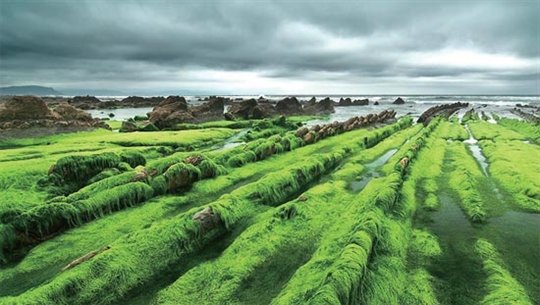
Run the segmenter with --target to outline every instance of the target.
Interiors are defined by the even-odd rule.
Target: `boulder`
[[[94,96],[91,96],[88,95],[84,96],[76,96],[71,99],[67,100],[69,104],[76,108],[83,109],[83,110],[96,109],[100,108],[101,100],[100,100]]]
[[[224,106],[225,100],[223,97],[211,97],[209,101],[201,105],[197,106],[190,107],[189,110],[192,116],[196,118],[198,122],[203,122],[214,121],[223,119]]]
[[[280,113],[284,115],[302,115],[304,112],[301,103],[295,98],[297,97],[288,97],[284,99],[279,101],[278,101],[275,107],[276,110]]]
[[[369,104],[369,100],[367,99],[361,99],[352,101],[351,98],[344,98],[346,99],[340,98],[340,102],[336,105],[340,107],[353,106],[364,106]]]
[[[121,126],[119,130],[119,132],[134,132],[138,130],[138,129],[137,125],[133,122],[129,121],[123,121]]]
[[[138,130],[141,131],[159,131],[159,129],[152,123],[148,121],[142,121],[138,127]]]
[[[182,119],[189,119],[191,123],[194,119],[187,111],[188,107],[187,103],[184,97],[176,96],[169,96],[156,107],[148,115],[149,121],[161,129],[162,128],[169,127],[175,124],[183,122]]]
[[[279,113],[276,109],[272,104],[264,103],[258,103],[260,104],[253,108],[252,116],[250,117],[253,119],[258,119],[269,118],[274,117],[279,115]]]
[[[165,119],[159,121],[159,123],[155,123],[150,120],[154,125],[161,129],[171,127],[178,124],[187,123],[196,123],[196,118],[190,113],[186,111],[176,111],[167,116]]]
[[[68,104],[59,104],[53,112],[49,109],[43,99],[33,96],[14,96],[7,101],[0,110],[0,128],[2,132],[7,131],[13,131],[17,134],[17,130],[36,128],[46,128],[50,129],[46,133],[52,134],[64,131],[86,130],[93,128],[102,128],[111,129],[106,123],[99,119],[93,119],[91,115]]]
[[[355,106],[364,106],[369,105],[369,99],[360,99],[358,100],[354,100],[352,104]]]
[[[88,122],[93,120],[91,115],[83,110],[77,109],[74,107],[68,104],[59,104],[53,111],[53,115],[59,119],[68,120],[75,120],[84,121]]]
[[[328,115],[335,112],[334,106],[334,102],[329,98],[328,97],[318,102],[312,102],[313,99],[308,102],[304,107],[305,114],[310,115]]]
[[[353,104],[352,100],[349,98],[345,98],[347,99],[340,98],[340,100],[338,104],[338,106],[352,106]]]
[[[242,119],[246,120],[251,119],[258,119],[267,118],[279,115],[279,113],[272,104],[264,103],[259,103],[254,99],[248,99],[250,100],[245,100],[239,103],[236,103],[230,106],[227,113],[225,115],[226,119]]]
[[[192,220],[200,225],[201,229],[201,233],[204,234],[209,231],[213,230],[215,228],[220,224],[221,220],[217,214],[213,211],[211,207],[206,207],[206,208],[198,212],[192,216]]]
[[[380,102],[376,101],[375,100],[374,105],[379,105],[379,103]]]
[[[405,101],[400,97],[399,97],[391,104],[398,104],[396,105],[405,104]]]
[[[53,119],[53,114],[42,99],[38,97],[34,96],[12,96],[5,104],[4,109],[0,110],[0,121],[19,120]]]

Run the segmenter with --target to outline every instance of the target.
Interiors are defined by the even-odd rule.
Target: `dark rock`
[[[267,118],[279,115],[279,112],[275,109],[273,105],[266,103],[259,103],[254,99],[248,99],[250,100],[245,100],[239,103],[236,103],[230,106],[226,115],[225,114],[226,119],[242,119],[246,120],[251,119],[258,119]]]
[[[274,117],[279,115],[279,113],[275,108],[273,105],[265,103],[260,103],[260,104],[253,108],[253,110],[251,118],[254,119],[258,119],[269,118]]]
[[[341,107],[352,106],[364,106],[369,104],[369,100],[368,99],[364,99],[356,100],[353,101],[349,98],[348,98],[343,99],[342,97],[337,105],[337,106]]]
[[[231,121],[235,120],[234,116],[230,113],[228,113],[228,112],[224,114],[225,121],[226,120]]]
[[[90,114],[82,110],[77,109],[74,107],[70,105],[66,104],[60,104],[54,109],[53,114],[53,115],[59,119],[66,120],[77,120],[84,121],[89,122],[87,121],[92,121],[92,118]]]
[[[92,109],[97,109],[99,104],[101,104],[101,101],[97,98],[95,96],[91,96],[87,95],[88,96],[76,96],[69,100],[68,101],[69,104],[77,108],[85,110]]]
[[[305,114],[310,115],[328,115],[335,112],[334,106],[334,102],[329,98],[328,97],[318,102],[308,102],[304,107]]]
[[[164,100],[148,114],[149,120],[151,122],[159,128],[161,129],[166,127],[170,127],[175,124],[182,123],[184,119],[190,119],[190,122],[195,119],[187,112],[188,106],[186,101],[183,97],[177,96],[169,96]]]
[[[347,99],[340,98],[340,100],[338,104],[338,106],[352,106],[353,104],[352,100],[349,98],[345,98]]]
[[[355,106],[364,106],[369,105],[369,99],[361,99],[359,100],[354,100],[352,104]]]
[[[152,120],[149,120],[160,129],[167,128],[171,127],[178,124],[187,123],[196,123],[196,119],[195,118],[192,114],[187,111],[181,111],[176,111],[170,114],[164,119],[160,121],[156,122],[152,122]]]
[[[448,118],[454,113],[460,109],[468,107],[470,105],[467,103],[463,103],[457,102],[457,103],[437,105],[428,109],[418,118],[417,123],[423,123],[426,127],[432,119],[437,116],[441,116],[447,118]]]
[[[405,104],[405,101],[400,97],[399,97],[391,104]]]
[[[296,98],[297,97],[288,97],[284,99],[279,101],[278,101],[275,107],[278,112],[284,115],[301,115],[305,112],[304,111],[301,104]]]
[[[165,98],[161,96],[155,97],[148,97],[148,98],[137,96],[130,96],[125,98],[120,101],[110,101],[112,106],[116,108],[130,108],[149,107],[153,107],[157,106],[165,100]]]
[[[49,134],[67,131],[88,130],[94,128],[102,128],[111,129],[106,123],[99,119],[93,119],[90,114],[66,104],[59,104],[54,111],[50,110],[41,98],[32,96],[16,96],[9,99],[0,110],[0,130],[5,131],[11,130],[18,134],[17,130],[35,128],[51,128],[56,127],[56,129],[48,132]]]
[[[45,103],[41,98],[33,96],[13,96],[4,104],[4,109],[0,109],[0,121],[17,120],[46,119],[52,119],[53,115],[49,108],[47,107]]]
[[[379,103],[380,102],[376,101],[375,100],[374,105],[379,105]]]
[[[202,105],[190,107],[189,110],[192,116],[196,118],[197,122],[203,122],[214,121],[223,119],[224,105],[224,97],[212,97],[210,100]]]
[[[159,131],[159,129],[152,123],[148,121],[142,121],[138,127],[138,130],[141,131],[150,132],[155,131]]]
[[[127,121],[123,121],[121,126],[119,130],[119,132],[134,132],[138,130],[138,129],[137,125],[133,122]]]

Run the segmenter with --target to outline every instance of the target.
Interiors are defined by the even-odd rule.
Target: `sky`
[[[33,85],[51,86],[58,90],[81,89],[103,89],[152,94],[191,92],[213,94],[521,94],[540,95],[540,0],[400,1],[124,1],[60,1],[0,0],[0,86]]]

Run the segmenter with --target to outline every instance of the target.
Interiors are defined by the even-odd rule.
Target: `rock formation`
[[[300,115],[304,114],[304,109],[303,111],[302,104],[295,98],[297,97],[288,97],[284,99],[279,101],[278,101],[275,107],[278,112],[283,115]]]
[[[76,96],[71,99],[67,100],[69,104],[77,108],[85,110],[94,109],[128,108],[155,107],[164,100],[164,97],[150,97],[146,98],[137,96],[130,96],[121,100],[112,100],[102,101],[97,98],[93,96]]]
[[[333,101],[328,97],[318,102],[316,102],[313,98],[304,105],[304,113],[307,115],[328,115],[335,112],[334,105],[334,101]]]
[[[323,125],[315,125],[310,128],[304,127],[301,128],[296,131],[295,135],[303,140],[307,144],[313,143],[330,136],[355,129],[362,128],[379,123],[386,123],[395,121],[396,112],[393,110],[385,110],[378,114],[370,114],[366,116],[360,116],[352,117],[344,122],[335,122]]]
[[[1,106],[0,111],[0,131],[17,130],[27,129],[36,127],[55,128],[54,132],[61,132],[66,128],[73,130],[79,130],[91,128],[100,128],[111,129],[106,123],[99,119],[92,118],[91,115],[68,104],[60,104],[52,111],[48,108],[43,99],[33,96],[14,96]]]
[[[169,96],[149,113],[148,112],[149,121],[160,129],[169,128],[177,124],[186,123],[201,123],[210,121],[223,120],[224,98],[220,97],[212,97],[205,103],[201,105],[189,107],[184,97],[174,96]]]
[[[211,121],[222,120],[223,116],[225,100],[223,97],[211,97],[208,102],[198,106],[194,106],[189,108],[189,110],[193,116],[199,121]]]
[[[0,121],[21,120],[33,120],[52,119],[53,115],[50,109],[46,105],[41,98],[34,96],[14,96],[4,104],[4,109],[0,109]]]
[[[439,105],[432,107],[427,110],[418,118],[417,123],[423,123],[426,127],[432,119],[437,116],[442,116],[447,118],[460,109],[468,107],[470,105],[467,103],[462,103],[458,102],[456,103]]]
[[[193,116],[187,111],[188,107],[187,103],[184,97],[176,96],[169,96],[156,107],[151,111],[153,112],[148,113],[149,121],[161,129],[163,128],[172,126],[179,123],[190,122],[194,120]]]
[[[401,104],[405,104],[405,101],[400,97],[399,97],[391,104],[396,104],[400,105]]]
[[[260,103],[254,99],[248,99],[250,100],[245,100],[239,103],[235,103],[229,107],[228,111],[225,118],[229,120],[240,119],[246,120],[251,119],[260,119],[273,117],[279,115],[278,111],[273,105],[266,103]]]
[[[340,98],[340,102],[336,105],[340,107],[353,106],[362,106],[369,105],[369,100],[367,99],[351,100],[351,98],[344,98],[346,99]]]

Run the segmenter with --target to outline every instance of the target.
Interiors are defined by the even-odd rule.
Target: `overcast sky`
[[[187,90],[228,94],[503,94],[540,94],[540,0],[524,1],[458,1],[177,1],[50,1],[0,0],[1,86],[36,84],[62,89],[82,88],[119,90],[125,92]]]

